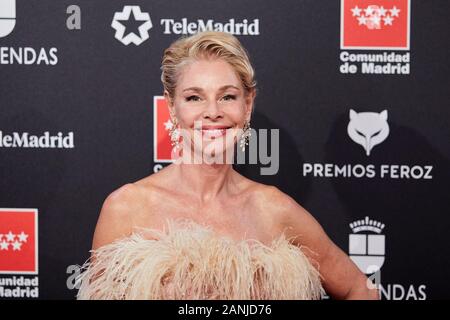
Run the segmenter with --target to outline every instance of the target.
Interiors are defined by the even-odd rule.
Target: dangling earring
[[[169,133],[171,141],[171,144],[173,148],[177,149],[179,146],[180,131],[177,127],[178,123],[175,117],[173,120],[171,118],[171,125],[169,129]]]
[[[243,131],[240,141],[240,148],[241,148],[244,153],[247,145],[249,144],[249,140],[251,135],[250,125],[250,121],[246,121],[244,124]]]

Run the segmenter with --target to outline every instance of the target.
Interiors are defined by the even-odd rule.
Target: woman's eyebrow
[[[222,86],[222,87],[218,89],[221,91],[225,91],[227,89],[232,88],[238,90],[239,90],[239,88],[233,85],[224,85],[226,86]]]
[[[192,91],[203,92],[205,91],[201,88],[199,87],[190,87],[185,89],[184,88],[183,92],[188,91]],[[219,91],[225,91],[227,89],[232,88],[238,90],[239,90],[239,88],[233,85],[226,85],[219,88]]]
[[[191,87],[184,89],[183,92],[188,91],[194,91],[203,92],[203,89],[198,87]]]

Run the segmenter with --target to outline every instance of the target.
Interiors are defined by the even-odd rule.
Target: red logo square
[[[38,209],[32,209],[0,208],[0,274],[38,274]]]
[[[170,119],[170,115],[166,99],[162,96],[154,96],[153,108],[154,114],[153,121],[154,135],[153,133],[154,141],[154,162],[172,162],[172,147],[169,132],[170,127],[173,125]]]
[[[341,49],[390,50],[409,50],[410,44],[410,0],[341,0]]]

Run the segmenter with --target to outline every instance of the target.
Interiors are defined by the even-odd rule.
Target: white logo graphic
[[[25,234],[23,231],[19,234],[13,234],[10,230],[9,233],[5,234],[0,234],[0,251],[10,251],[8,250],[16,251],[20,251],[22,247],[23,243],[27,243],[28,234]]]
[[[357,18],[359,26],[365,26],[371,30],[376,29],[380,29],[386,26],[391,26],[394,20],[399,17],[400,10],[395,6],[391,9],[386,9],[382,6],[374,5],[369,5],[366,9],[362,9],[357,6],[351,9],[353,17]]]
[[[130,43],[134,43],[135,45],[139,45],[149,38],[148,32],[153,26],[148,12],[142,12],[139,6],[124,6],[123,11],[115,13],[111,26],[116,30],[115,38],[121,42],[125,45],[129,45]],[[126,26],[119,21],[129,21],[131,13],[133,13],[134,20],[142,22],[138,29],[139,31],[139,35],[137,35],[133,32],[129,32],[125,36]]]
[[[369,156],[371,151],[374,146],[379,144],[387,138],[389,134],[389,126],[387,122],[387,110],[382,111],[381,113],[369,112],[356,113],[352,108],[350,111],[350,121],[347,128],[348,135],[354,142],[363,146],[366,151],[366,155]]]
[[[349,251],[350,257],[360,270],[366,274],[372,274],[380,270],[385,260],[385,235],[381,234],[382,230],[384,229],[385,225],[375,220],[369,219],[370,217],[350,223],[350,227],[354,233],[349,235]]]
[[[1,0],[0,3],[0,37],[4,37],[10,34],[13,30],[15,26],[16,20],[16,1],[14,0]]]

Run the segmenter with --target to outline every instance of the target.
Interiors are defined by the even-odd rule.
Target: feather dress
[[[181,300],[275,300],[279,299],[300,300],[320,299],[324,293],[319,272],[311,263],[300,248],[290,243],[283,234],[273,240],[269,246],[253,239],[236,240],[219,235],[210,228],[189,220],[168,220],[165,230],[145,229],[92,251],[91,258],[83,265],[82,272],[78,278],[80,284],[77,299],[157,299],[166,300],[170,299]]]

